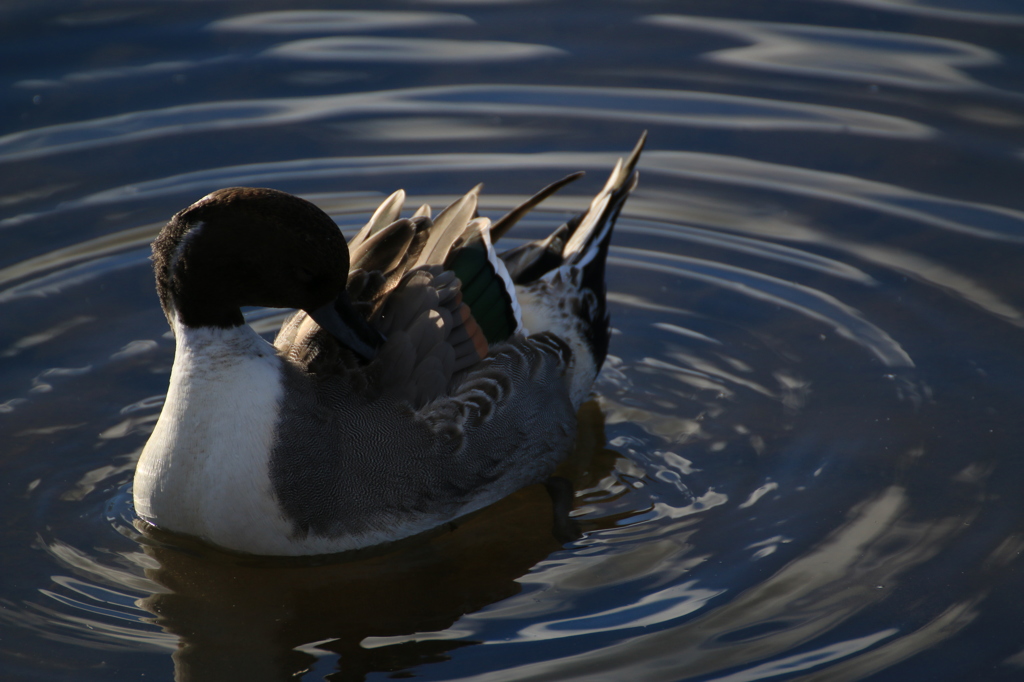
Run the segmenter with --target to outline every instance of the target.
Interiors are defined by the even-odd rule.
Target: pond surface
[[[1024,680],[1024,150],[1024,14],[1018,2],[951,0],[659,1],[321,3],[98,1],[8,2],[0,12],[0,372],[0,677],[6,680],[376,680],[411,677],[430,680]],[[482,211],[493,218],[553,179],[583,168],[589,176],[546,203],[505,239],[511,246],[539,236],[582,208],[644,128],[650,131],[639,186],[618,222],[608,274],[614,334],[608,362],[581,414],[579,444],[567,463],[584,537],[562,546],[553,539],[544,490],[526,489],[447,532],[381,551],[319,563],[243,560],[171,538],[143,537],[134,530],[129,488],[135,461],[161,408],[174,347],[153,289],[148,244],[170,215],[213,189],[235,185],[271,186],[310,198],[352,235],[385,195],[402,186],[411,203],[442,204],[483,181]],[[269,339],[282,319],[280,311],[251,310],[247,317]]]

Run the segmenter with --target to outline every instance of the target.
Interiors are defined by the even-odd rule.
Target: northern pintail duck
[[[493,224],[477,214],[478,186],[432,219],[428,206],[400,219],[404,191],[389,196],[348,246],[334,221],[310,202],[272,189],[234,188],[215,191],[172,217],[153,244],[157,291],[177,344],[165,405],[139,460],[134,481],[134,504],[140,518],[157,527],[197,537],[227,549],[262,555],[329,554],[407,537],[479,509],[526,485],[545,481],[574,445],[577,411],[605,359],[609,341],[604,274],[613,224],[638,178],[635,169],[643,138],[626,161],[619,160],[607,183],[587,209],[547,237],[497,254],[492,244],[524,214],[581,173],[552,184]],[[270,345],[243,321],[241,306],[297,308]]]

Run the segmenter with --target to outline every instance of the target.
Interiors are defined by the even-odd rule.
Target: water
[[[1014,2],[845,0],[793,2],[421,2],[292,8],[284,2],[10,2],[0,12],[3,91],[0,115],[0,467],[0,678],[14,680],[428,679],[433,680],[1016,680],[1024,677],[1024,519],[1021,411],[1024,406],[1024,194],[1024,14]],[[129,488],[135,460],[160,409],[174,349],[153,290],[148,243],[171,214],[212,189],[233,185],[271,186],[311,198],[351,234],[393,188],[438,206],[483,180],[482,210],[492,217],[559,176],[583,168],[589,177],[548,202],[507,238],[510,245],[538,236],[581,207],[643,128],[651,131],[639,187],[618,223],[608,276],[615,333],[608,362],[582,415],[579,445],[567,464],[584,538],[563,546],[553,541],[544,491],[528,489],[436,537],[338,562],[241,560],[168,537],[142,537],[134,530]],[[279,311],[252,310],[249,320],[269,336],[281,321]]]

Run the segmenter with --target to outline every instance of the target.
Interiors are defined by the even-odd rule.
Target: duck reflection
[[[326,557],[298,558],[257,557],[227,553],[198,542],[147,528],[145,551],[160,564],[146,575],[169,591],[148,596],[139,605],[155,615],[157,624],[180,639],[174,658],[176,682],[288,679],[309,670],[323,650],[339,654],[338,669],[327,680],[360,680],[373,671],[398,672],[421,664],[446,660],[450,651],[477,643],[455,633],[415,639],[416,633],[437,633],[451,627],[460,617],[518,593],[517,579],[562,546],[559,540],[571,505],[557,500],[557,491],[537,485],[522,490],[485,509],[428,534],[383,547]],[[605,456],[602,414],[593,401],[582,408],[576,451],[561,473],[579,485],[609,472],[612,458]],[[364,647],[366,638],[395,638],[397,642]],[[560,523],[552,523],[556,513],[564,517]]]

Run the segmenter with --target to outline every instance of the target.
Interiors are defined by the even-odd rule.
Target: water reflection
[[[821,291],[718,263],[701,262],[684,256],[661,256],[656,258],[647,252],[645,260],[615,256],[609,260],[621,266],[703,281],[754,299],[761,305],[773,305],[794,310],[810,319],[824,324],[839,336],[858,342],[877,356],[888,367],[914,366],[911,358],[888,333],[864,319],[857,311]],[[629,251],[625,249],[617,249],[616,252]]]
[[[653,25],[674,29],[725,35],[751,44],[745,47],[718,49],[706,55],[706,59],[733,66],[778,72],[791,75],[854,80],[876,85],[957,90],[983,87],[966,73],[965,69],[999,63],[999,56],[994,52],[970,43],[918,35],[808,25],[717,19],[677,15],[653,15],[644,19]]]
[[[887,677],[1016,680],[1024,666],[1021,641],[1020,427],[1024,301],[1018,267],[1024,242],[1019,43],[1014,32],[1024,21],[1006,3],[941,0],[815,0],[794,4],[729,3],[729,16],[687,16],[669,1],[641,4],[449,2],[387,10],[294,10],[277,3],[135,3],[131,8],[11,6],[6,45],[10,89],[3,112],[0,277],[0,476],[10,491],[3,508],[0,678],[167,679],[174,654],[179,679],[414,675],[447,679],[738,680],[798,678],[812,682]],[[319,564],[249,561],[132,530],[127,488],[135,460],[162,404],[173,348],[152,289],[148,244],[170,213],[214,188],[240,184],[278,187],[313,199],[351,233],[389,191],[404,186],[413,202],[440,205],[480,181],[488,183],[482,213],[502,214],[542,182],[579,169],[604,170],[643,127],[652,129],[639,188],[618,224],[608,275],[615,337],[566,476],[575,482],[580,540],[560,546],[550,535],[550,502],[536,489],[420,543]],[[508,236],[509,245],[544,234],[586,203],[583,187],[549,201]],[[273,334],[284,312],[254,308],[245,317],[260,334]]]
[[[295,41],[276,46],[266,51],[268,56],[317,61],[345,61],[382,63],[439,64],[518,60],[556,57],[565,54],[560,49],[544,45],[495,41],[475,41],[417,38],[394,38],[331,37]]]
[[[945,0],[816,0],[820,2],[859,6],[880,10],[937,19],[943,19],[959,22],[971,22],[1001,26],[1018,26],[1024,23],[1024,18],[1016,14],[998,11],[1008,8],[1004,3],[994,2],[972,3],[973,7],[966,7],[961,3]]]
[[[510,128],[501,124],[500,119],[468,116],[455,117],[435,116],[424,117],[410,116],[400,116],[363,120],[350,123],[341,124],[336,128],[346,135],[354,138],[387,142],[404,142],[484,140],[519,138],[526,138],[547,134],[543,129],[526,127]]]
[[[888,600],[909,572],[930,559],[964,527],[959,518],[953,516],[928,523],[915,522],[907,517],[912,514],[905,489],[893,486],[850,510],[849,519],[816,547],[757,584],[691,620],[679,617],[678,622],[649,635],[640,631],[601,650],[518,667],[503,674],[503,679],[642,679],[652,681],[698,677],[729,681],[762,679],[820,667],[856,655],[848,667],[832,667],[821,679],[855,679],[842,674],[851,670],[866,671],[892,663],[895,655],[903,659],[954,634],[972,620],[970,604],[959,603],[913,632],[903,633],[900,628],[885,628],[828,644],[819,644],[830,630],[848,621],[852,615]],[[701,599],[714,599],[716,591],[694,588],[694,582],[679,582],[677,607],[688,613],[701,607]],[[543,579],[566,589],[575,572],[563,571],[565,578],[550,570],[542,572]],[[690,557],[689,570],[701,565],[705,557]],[[658,569],[648,564],[642,573],[657,576]],[[637,626],[647,622],[623,620],[621,627]],[[509,599],[504,608],[515,609],[518,599]],[[899,635],[900,639],[890,646],[883,643]],[[593,616],[614,619],[615,612]],[[785,655],[785,651],[804,650],[798,654]],[[672,615],[671,609],[654,613]],[[653,591],[651,601],[663,593]],[[479,617],[470,616],[467,625]],[[874,655],[860,655],[870,649]]]
[[[235,679],[278,681],[305,672],[319,654],[339,655],[338,665],[346,679],[358,679],[372,671],[397,671],[444,658],[445,652],[475,643],[458,632],[438,637],[462,616],[519,592],[517,579],[560,546],[552,536],[551,506],[542,487],[521,492],[426,543],[421,540],[404,549],[376,556],[321,565],[234,557],[207,548],[146,545],[145,552],[159,563],[159,568],[147,570],[147,576],[167,589],[144,599],[140,606],[157,615],[156,623],[181,639],[174,657],[178,682]]]
[[[756,666],[743,671],[714,678],[715,682],[748,682],[801,672],[820,667],[861,653],[879,643],[896,635],[898,630],[892,628],[870,635],[829,645],[824,647]]]
[[[641,126],[668,125],[754,130],[793,130],[852,133],[897,138],[926,138],[934,134],[933,128],[905,118],[842,107],[789,102],[745,96],[654,89],[573,87],[468,85],[464,86],[388,90],[297,98],[280,97],[262,100],[205,102],[55,125],[0,136],[0,154],[6,162],[68,153],[100,146],[119,145],[171,136],[179,137],[214,130],[308,122],[330,117],[352,118],[369,112],[384,125],[395,115],[433,118],[457,122],[468,116],[539,116],[575,119],[619,120]],[[294,42],[284,53],[296,56],[354,58],[421,58],[420,52],[437,50],[438,59],[482,59],[481,51],[499,57],[543,56],[528,46],[513,46],[492,51],[494,45],[437,41],[433,43],[383,42],[343,42],[360,39],[337,38],[326,43]]]
[[[554,536],[552,498],[542,486],[529,487],[480,512],[421,537],[336,557],[281,559],[235,555],[146,527],[141,536],[124,522],[131,519],[127,486],[123,484],[107,512],[110,522],[130,541],[128,550],[83,550],[62,539],[37,539],[37,544],[66,575],[58,574],[26,604],[0,610],[0,621],[35,631],[43,638],[85,644],[110,651],[125,651],[134,647],[173,652],[177,681],[244,679],[275,681],[301,674],[322,657],[336,658],[344,679],[361,679],[372,671],[394,671],[446,659],[446,652],[476,643],[454,624],[463,616],[521,592],[520,578],[562,546]],[[577,450],[559,471],[585,487],[610,477],[616,453],[605,449],[603,417],[595,403],[583,407]],[[121,464],[89,470],[59,497],[62,503],[88,504],[98,490],[132,473],[138,450]],[[160,395],[123,408],[133,427],[108,429],[100,439],[124,439],[140,427],[143,441],[160,404]],[[49,487],[35,480],[28,493]]]
[[[864,179],[853,176],[761,162],[743,158],[686,152],[656,152],[648,161],[649,169],[679,178],[699,179],[725,186],[736,185],[772,191],[778,191],[864,209],[935,228],[998,241],[1024,243],[1024,211],[1001,206],[960,200],[914,191],[904,187]],[[781,224],[791,230],[768,233],[789,238],[799,238],[801,225],[790,222]],[[751,232],[757,233],[761,213],[749,213],[747,222]],[[765,220],[763,225],[769,230],[779,225],[778,221]]]
[[[474,21],[465,15],[441,12],[351,10],[283,10],[238,15],[211,22],[206,30],[282,34],[364,32],[405,29],[428,29],[432,27],[475,25]]]

